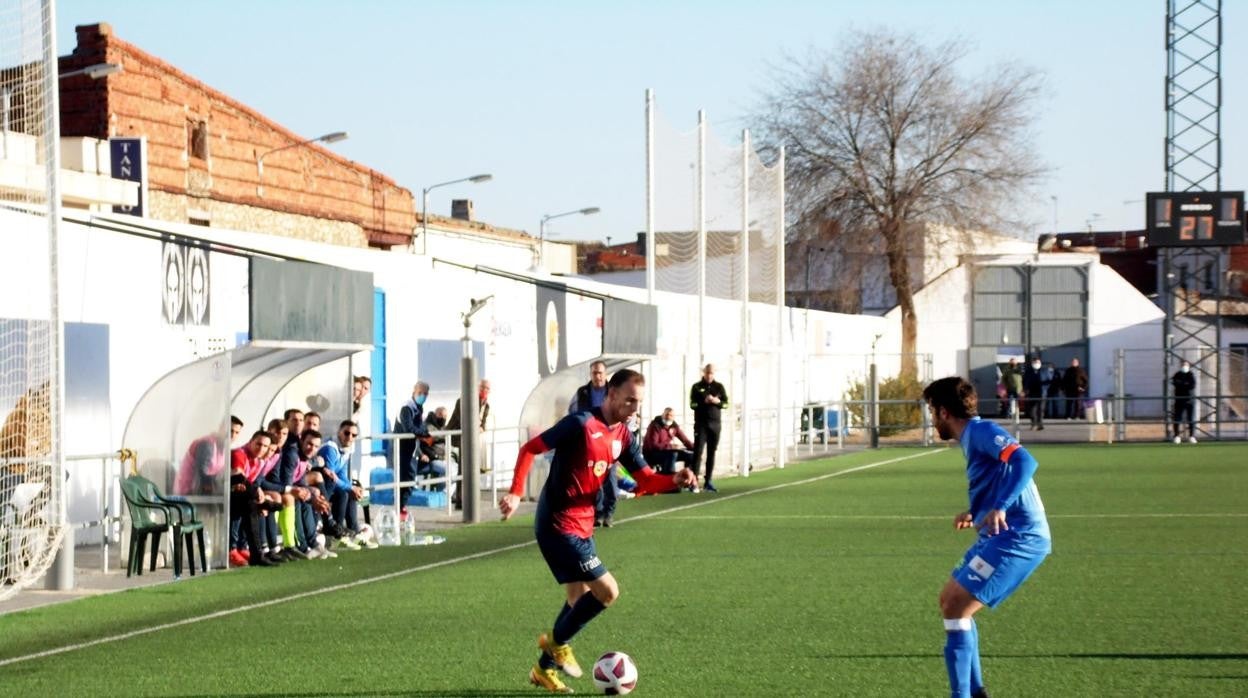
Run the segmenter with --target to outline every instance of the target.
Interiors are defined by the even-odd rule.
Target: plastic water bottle
[[[409,514],[409,515],[403,526],[403,541],[405,545],[416,545],[417,533],[414,517]]]
[[[378,517],[375,529],[378,533],[378,543],[383,546],[394,546],[399,544],[399,540],[395,533],[395,515],[392,509],[387,508],[383,508]]]

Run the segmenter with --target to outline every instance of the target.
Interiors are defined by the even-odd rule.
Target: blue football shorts
[[[1045,536],[1007,531],[992,537],[981,537],[967,550],[960,563],[952,572],[952,577],[982,603],[994,608],[1012,594],[1036,569],[1051,551],[1051,540]]]
[[[592,581],[601,577],[609,571],[597,556],[594,538],[584,538],[558,531],[547,525],[537,530],[536,539],[543,556],[556,581],[561,584]]]

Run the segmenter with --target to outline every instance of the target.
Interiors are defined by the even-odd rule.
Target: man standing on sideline
[[[698,473],[704,451],[706,455],[704,489],[711,492],[718,492],[712,480],[716,454],[721,430],[721,411],[730,403],[723,385],[714,380],[714,366],[709,363],[703,369],[702,380],[692,386],[690,394],[690,406],[694,411],[694,424],[695,436],[694,441],[693,472]]]
[[[975,528],[979,535],[945,584],[939,597],[946,635],[944,653],[952,698],[987,698],[980,661],[977,626],[972,616],[986,605],[994,608],[1012,594],[1051,552],[1051,538],[1046,516],[1033,476],[1039,464],[999,425],[976,416],[978,399],[973,385],[959,376],[938,379],[922,391],[940,439],[959,439],[966,462],[970,509],[955,516],[954,530]]]
[[[1170,378],[1174,396],[1172,415],[1173,429],[1173,442],[1177,444],[1181,442],[1180,432],[1182,424],[1186,423],[1188,428],[1188,439],[1190,443],[1196,444],[1193,396],[1196,385],[1196,379],[1189,362],[1184,359],[1179,370]]]
[[[1023,371],[1016,358],[1011,357],[1006,368],[1002,372],[1002,382],[1005,387],[1009,415],[1014,415],[1018,409],[1023,390]]]
[[[1078,358],[1072,358],[1070,366],[1063,374],[1063,391],[1066,396],[1066,419],[1070,420],[1082,416],[1082,404],[1088,388],[1088,376],[1086,370],[1081,366]]]
[[[568,414],[588,411],[602,406],[607,394],[606,364],[601,361],[594,361],[590,368],[590,379],[588,383],[578,388],[569,406]],[[606,479],[598,494],[596,506],[595,526],[611,527],[618,497],[618,481],[614,463],[612,462]]]
[[[644,461],[637,442],[626,426],[627,417],[638,412],[643,395],[644,376],[626,368],[615,373],[608,384],[608,393],[600,407],[567,415],[555,425],[520,448],[510,491],[500,499],[499,506],[504,522],[514,514],[523,495],[526,478],[535,456],[553,449],[555,454],[537,505],[534,528],[539,549],[557,582],[565,587],[566,601],[557,615],[551,632],[539,635],[540,659],[530,672],[530,682],[553,693],[572,693],[559,677],[557,670],[575,679],[583,673],[568,643],[579,631],[616,600],[620,592],[616,581],[597,555],[593,532],[594,497],[606,478],[609,465],[618,459],[637,481],[639,494],[671,491],[696,482],[696,475],[687,468],[671,477],[655,473]]]

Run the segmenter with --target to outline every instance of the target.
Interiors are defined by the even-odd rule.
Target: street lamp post
[[[349,137],[347,132],[343,131],[338,131],[325,134],[314,138],[301,141],[284,146],[269,150],[259,155],[257,159],[258,179],[257,196],[264,197],[263,178],[263,162],[265,157],[274,153],[293,148],[317,142],[332,143],[344,140]]]
[[[536,260],[533,266],[532,271],[536,272],[541,271],[543,262],[545,233],[546,223],[551,220],[567,216],[576,215],[592,215],[600,212],[600,207],[588,207],[556,214],[546,214],[540,219],[539,228],[539,244],[537,250]]]
[[[10,120],[12,96],[13,92],[11,87],[5,86],[0,92],[0,157],[7,158],[9,154],[8,139],[8,132],[10,128]],[[123,71],[123,64],[113,63],[101,63],[57,74],[59,79],[81,75],[85,75],[92,79],[97,79]]]
[[[58,74],[58,78],[62,79],[79,75],[85,75],[93,79],[97,79],[123,71],[123,65],[118,63],[100,63],[73,70]]]
[[[474,183],[484,183],[492,180],[492,174],[479,174],[472,176],[438,183],[422,189],[421,218],[421,236],[422,240],[426,240],[427,228],[427,219],[428,197],[429,192],[438,188],[465,182]],[[414,243],[411,250],[414,252]]]

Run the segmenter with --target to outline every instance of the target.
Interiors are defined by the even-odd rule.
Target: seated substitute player
[[[515,513],[523,493],[526,476],[536,455],[555,449],[555,454],[537,506],[535,521],[536,541],[557,582],[565,586],[567,599],[557,616],[551,634],[542,633],[537,641],[543,653],[529,674],[531,683],[555,693],[572,693],[559,677],[556,668],[573,678],[583,675],[568,643],[582,628],[618,598],[618,583],[597,556],[593,537],[596,496],[613,462],[619,461],[636,479],[641,493],[671,491],[696,484],[696,475],[687,468],[673,475],[657,475],[643,460],[637,440],[627,429],[626,420],[638,411],[643,394],[644,376],[628,369],[616,372],[607,384],[607,395],[600,407],[568,415],[520,449],[510,492],[500,499],[499,506],[505,521]]]
[[[1050,532],[1042,501],[1032,477],[1038,462],[1000,426],[977,416],[977,394],[972,384],[957,376],[939,379],[926,387],[922,395],[929,407],[933,423],[942,439],[959,439],[966,459],[970,509],[955,516],[954,529],[977,528],[978,537],[941,591],[939,599],[946,632],[945,659],[953,698],[986,698],[978,647],[978,634],[973,615],[986,605],[995,608],[1021,585],[1051,551]]]

